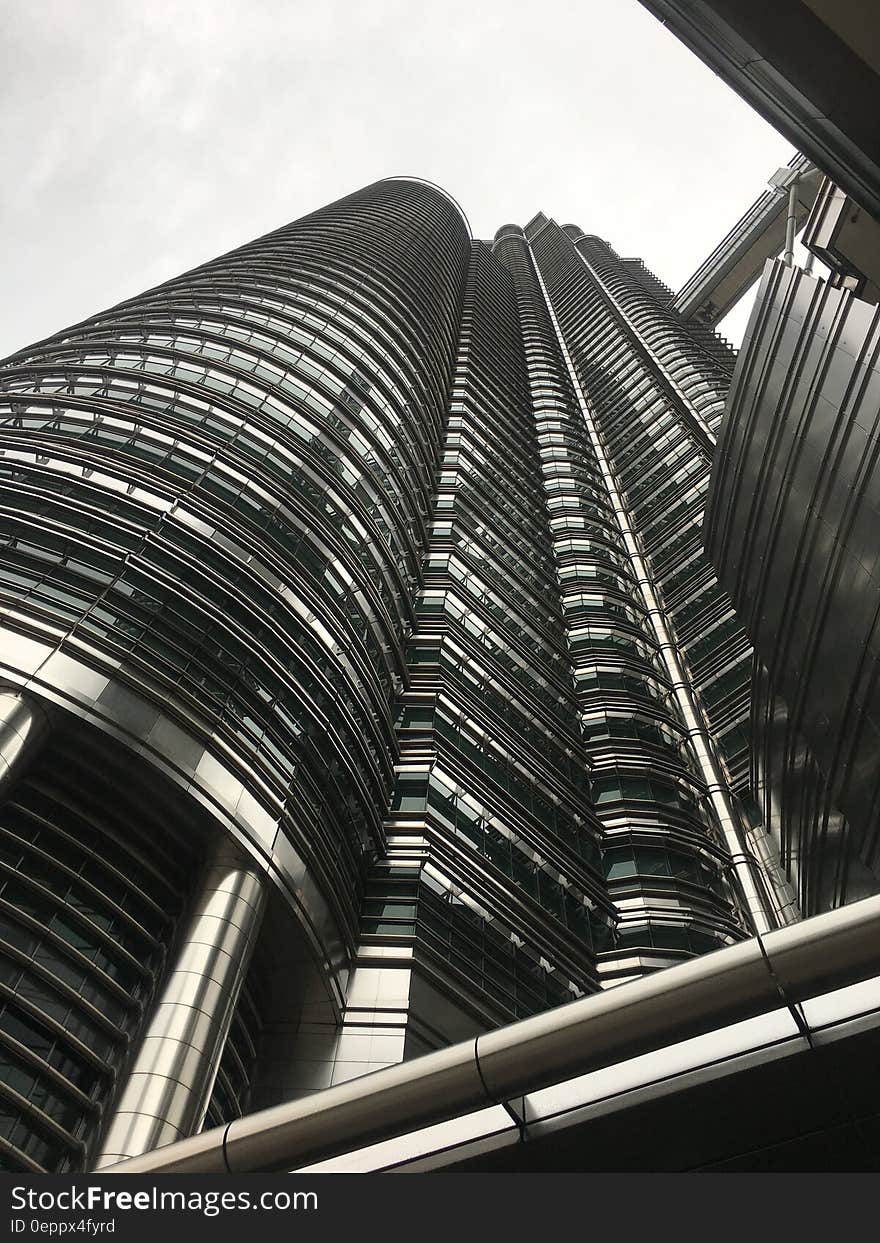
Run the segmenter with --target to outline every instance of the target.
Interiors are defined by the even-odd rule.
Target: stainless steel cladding
[[[777,262],[767,265],[733,381],[715,463],[706,519],[706,547],[760,657],[754,709],[755,780],[764,801],[765,816],[796,883],[805,913],[820,911],[877,891],[879,881],[877,811],[880,788],[878,672],[880,668],[878,541],[880,478],[876,463],[880,388],[878,310],[841,289]]]

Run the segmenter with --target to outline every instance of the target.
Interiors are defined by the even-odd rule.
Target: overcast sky
[[[0,156],[5,174],[0,213],[0,356],[384,176],[411,173],[438,182],[462,203],[477,237],[491,237],[504,222],[525,223],[537,210],[605,237],[623,255],[639,255],[673,289],[681,284],[762,189],[770,174],[793,155],[793,149],[634,0],[314,0],[0,0]],[[739,306],[727,335],[739,341],[746,307]]]

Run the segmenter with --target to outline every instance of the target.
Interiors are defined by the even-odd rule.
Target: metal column
[[[25,767],[41,748],[49,733],[48,721],[37,701],[13,688],[0,689],[0,799],[5,798],[11,786]]]
[[[201,1129],[239,994],[259,931],[266,900],[266,885],[260,873],[230,844],[222,843],[210,858],[200,878],[176,960],[172,964],[109,1124],[95,1169],[193,1135]]]
[[[796,176],[788,188],[788,201],[785,236],[785,248],[783,260],[786,266],[792,267],[794,260],[794,246],[797,222],[797,211],[798,179]]]

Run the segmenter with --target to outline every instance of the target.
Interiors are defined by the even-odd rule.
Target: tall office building
[[[718,336],[668,310],[669,293],[638,260],[620,258],[604,241],[538,215],[524,229],[505,225],[492,243],[473,240],[461,211],[442,191],[411,178],[374,185],[16,354],[0,366],[0,842],[0,1162],[6,1170],[64,1170],[109,1164],[257,1108],[328,1086],[788,922],[796,912],[747,795],[750,651],[701,549],[700,524],[714,438],[735,360]]]

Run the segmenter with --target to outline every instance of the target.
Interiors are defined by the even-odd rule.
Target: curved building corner
[[[726,946],[787,921],[744,817],[751,651],[700,547],[702,508],[731,359],[710,329],[686,325],[665,307],[668,292],[640,260],[620,258],[605,242],[539,213],[524,227],[503,225],[492,245],[472,238],[463,212],[444,190],[409,176],[380,181],[0,362],[0,1164],[17,1173],[105,1168],[275,1104],[311,1094]]]
[[[756,785],[785,863],[798,886],[805,915],[877,892],[880,885],[880,841],[877,830],[880,801],[880,695],[880,591],[876,535],[880,518],[880,472],[878,468],[880,389],[880,318],[877,307],[796,268],[769,261],[740,354],[721,431],[706,515],[706,547],[756,649],[759,664],[753,714],[753,757]]]
[[[125,1156],[167,1141],[293,1090],[287,1058],[307,1020],[334,1032],[342,1011],[358,930],[365,872],[384,847],[383,823],[397,751],[391,700],[407,681],[404,645],[412,623],[469,248],[467,224],[446,195],[413,180],[377,184],[12,356],[0,366],[0,676],[10,689],[2,697],[2,942],[8,959],[0,1015],[1,1160],[7,1169],[60,1171]],[[186,990],[195,962],[207,973],[197,999]]]

